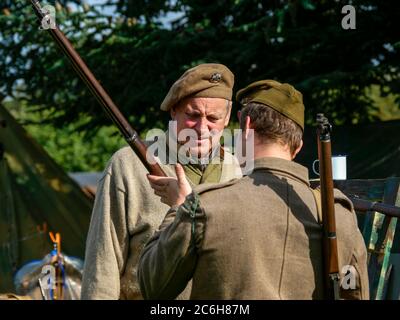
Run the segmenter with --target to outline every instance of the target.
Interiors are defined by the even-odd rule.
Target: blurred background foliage
[[[76,122],[68,123],[61,127],[54,127],[52,123],[41,124],[41,119],[46,118],[53,110],[43,110],[39,112],[26,112],[27,107],[25,102],[13,101],[3,102],[5,106],[11,113],[24,127],[28,132],[52,157],[55,161],[59,164],[68,172],[79,172],[102,171],[105,165],[113,153],[121,147],[125,146],[126,142],[119,133],[115,126],[109,125],[103,126],[97,130],[95,135],[86,133],[75,128],[81,126],[91,120],[84,116]]]
[[[399,77],[400,55],[400,3],[395,0],[349,0],[343,1],[323,0],[105,0],[98,4],[60,0],[46,2],[56,6],[58,24],[134,127],[142,133],[151,128],[166,128],[169,115],[159,111],[159,105],[172,84],[187,68],[203,62],[217,62],[225,64],[236,74],[235,91],[253,81],[268,78],[291,83],[303,93],[306,107],[306,123],[312,124],[317,112],[327,113],[336,125],[351,124],[400,119],[400,84]],[[47,32],[39,30],[34,13],[27,0],[3,0],[0,5],[0,100],[8,101],[9,106],[28,130],[66,170],[83,171],[102,170],[106,160],[123,142],[83,83],[78,78]],[[356,30],[342,30],[342,6],[352,4],[356,9]]]

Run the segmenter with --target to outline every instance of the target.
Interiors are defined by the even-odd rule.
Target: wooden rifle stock
[[[108,115],[118,128],[125,139],[151,174],[162,176],[166,176],[159,164],[158,165],[153,157],[151,163],[147,160],[146,154],[147,148],[143,141],[140,138],[138,134],[129,124],[118,108],[104,89],[94,76],[80,56],[73,47],[69,41],[56,24],[55,27],[48,29],[52,37],[59,47],[70,61],[74,69],[85,83],[91,92]],[[40,23],[45,20],[50,21],[50,16],[48,12],[42,8],[38,0],[31,0],[32,5],[38,18]]]
[[[324,274],[326,290],[326,299],[340,300],[340,282],[338,256],[334,202],[334,191],[332,171],[331,148],[331,126],[327,118],[322,115],[324,114],[318,114],[317,117],[318,153],[321,190],[322,215],[323,231],[323,245],[324,267]]]

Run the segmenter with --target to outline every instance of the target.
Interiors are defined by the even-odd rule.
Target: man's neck
[[[291,161],[293,160],[292,156],[290,152],[286,146],[286,148],[283,146],[279,144],[273,143],[275,144],[255,144],[254,149],[254,159],[256,159],[268,157],[272,157],[279,158]]]

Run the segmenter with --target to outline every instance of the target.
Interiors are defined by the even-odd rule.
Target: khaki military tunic
[[[141,251],[147,241],[161,223],[169,207],[161,202],[159,197],[155,195],[146,177],[148,172],[130,147],[125,147],[114,154],[107,166],[99,183],[87,238],[81,297],[83,299],[142,299],[137,281],[137,265]],[[217,176],[220,182],[227,181],[239,175],[240,169],[234,157],[225,151],[223,163],[219,166],[220,172]],[[174,166],[164,165],[163,169],[169,176],[175,176]],[[216,180],[216,174],[210,174],[210,181]]]
[[[255,169],[250,175],[224,184],[200,187],[188,197],[183,205],[168,212],[160,229],[152,238],[143,251],[139,265],[139,280],[143,296],[148,299],[173,299],[185,288],[188,281],[192,279],[191,299],[323,299],[322,228],[318,222],[316,203],[308,181],[308,169],[291,161],[275,158],[263,158],[255,161]],[[362,236],[358,228],[355,214],[351,202],[339,191],[335,189],[335,205],[340,269],[348,264],[354,266],[356,287],[350,288],[342,295],[347,298],[368,299],[368,283],[366,259],[366,250]]]

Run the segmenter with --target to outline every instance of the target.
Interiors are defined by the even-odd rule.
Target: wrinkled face
[[[192,143],[190,149],[191,154],[200,157],[208,154],[211,150],[212,146],[218,144],[224,128],[229,122],[231,107],[231,103],[224,99],[220,98],[202,98],[198,97],[192,98],[189,97],[181,101],[176,107],[171,110],[171,115],[172,119],[177,121],[177,130],[178,138],[188,136],[187,133],[191,131],[196,137],[190,137]],[[186,137],[186,141],[181,141],[177,143],[183,144],[189,140]]]

